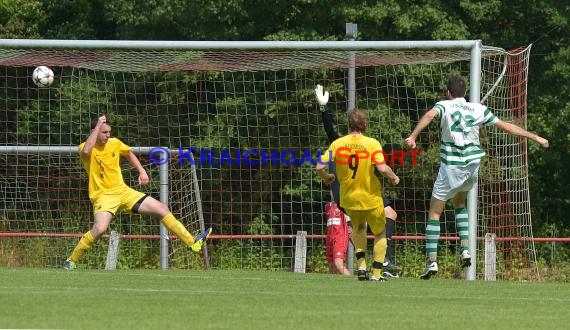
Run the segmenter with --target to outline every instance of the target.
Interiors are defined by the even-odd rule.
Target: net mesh
[[[369,113],[369,135],[380,140],[385,150],[394,157],[392,166],[403,181],[396,187],[385,184],[385,194],[393,200],[398,216],[394,239],[396,263],[404,264],[410,276],[423,271],[425,220],[433,183],[439,162],[439,134],[437,126],[424,131],[418,140],[421,151],[414,164],[411,154],[399,159],[397,153],[405,149],[402,142],[424,111],[442,98],[446,80],[451,73],[469,77],[470,50],[333,51],[329,50],[248,51],[152,50],[28,49],[0,49],[0,147],[75,146],[87,138],[91,118],[105,113],[112,124],[112,134],[131,146],[170,148],[168,203],[174,214],[193,232],[199,231],[201,218],[206,226],[213,226],[216,235],[209,245],[208,261],[214,268],[292,269],[294,261],[294,234],[300,230],[308,232],[308,271],[326,271],[323,211],[330,194],[313,170],[316,151],[328,147],[313,89],[320,83],[332,94],[329,105],[334,114],[338,133],[345,134],[349,56],[355,60],[356,105]],[[0,153],[2,212],[0,216],[0,264],[58,267],[92,223],[86,177],[75,152],[45,153],[15,151]],[[478,277],[484,274],[484,234],[493,232],[497,237],[497,278],[534,278],[538,276],[532,240],[525,142],[491,128],[482,130],[482,143],[487,152],[479,180]],[[501,119],[524,126],[526,118],[526,86],[529,48],[506,52],[497,48],[483,47],[480,97]],[[159,222],[152,218],[121,214],[110,226],[122,235],[118,268],[159,268]],[[440,272],[443,277],[459,277],[453,210],[449,209],[442,218],[441,258],[449,258],[449,267]],[[136,173],[125,164],[124,174],[128,184],[157,198],[160,194],[158,167],[143,154],[139,157],[152,179],[150,186],[138,187]],[[203,255],[196,255],[171,236],[170,264],[178,268],[203,267]],[[57,81],[49,88],[35,88],[30,74],[36,65],[47,65],[55,71]],[[96,244],[81,264],[93,268],[104,268],[107,244]],[[195,166],[187,159],[191,152]]]

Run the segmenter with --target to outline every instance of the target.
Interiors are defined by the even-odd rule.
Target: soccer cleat
[[[461,254],[461,261],[460,263],[462,268],[470,267],[471,265],[471,257],[468,250],[464,250]]]
[[[382,270],[382,275],[386,277],[398,278],[399,277],[399,273],[401,272],[403,268],[401,266],[394,264],[388,260],[387,261],[383,263],[381,268]]]
[[[371,276],[370,279],[370,281],[377,282],[385,282],[388,280],[385,277],[381,276],[378,278],[377,278],[373,276]]]
[[[435,275],[438,271],[438,266],[436,261],[429,263],[424,271],[420,276],[421,279],[428,280],[431,276]]]
[[[200,252],[204,243],[211,233],[212,232],[212,228],[210,227],[203,232],[199,234],[195,237],[195,241],[192,245],[191,248],[193,252],[198,253]]]
[[[68,258],[64,263],[63,268],[67,270],[72,270],[76,269],[76,263]]]
[[[369,280],[369,277],[367,271],[364,269],[358,269],[357,274],[358,280],[361,281]]]
[[[391,271],[385,270],[382,271],[382,276],[392,278],[400,278],[399,273]]]

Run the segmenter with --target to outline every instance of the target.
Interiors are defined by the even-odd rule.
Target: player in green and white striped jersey
[[[469,102],[465,101],[466,89],[464,80],[457,76],[453,76],[448,80],[446,94],[447,100],[437,102],[434,107],[424,114],[409,137],[405,139],[406,145],[412,148],[416,147],[416,138],[434,119],[438,117],[441,130],[441,149],[440,153],[441,161],[438,175],[433,188],[426,230],[426,251],[429,260],[425,271],[419,277],[423,279],[428,279],[438,271],[437,258],[437,250],[440,233],[440,216],[444,210],[446,201],[453,199],[453,204],[455,211],[456,225],[460,239],[461,267],[467,267],[471,266],[471,257],[468,248],[468,218],[465,206],[467,193],[477,181],[480,161],[486,153],[481,149],[479,138],[479,127],[494,125],[507,133],[528,138],[541,144],[544,148],[548,148],[549,141],[518,126],[502,121],[487,107],[478,103]]]

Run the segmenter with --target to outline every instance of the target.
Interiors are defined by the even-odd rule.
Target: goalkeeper
[[[325,205],[325,210],[327,226],[326,245],[326,255],[330,273],[350,276],[352,274],[345,265],[347,249],[351,233],[352,233],[352,225],[348,216],[340,210],[337,204],[333,200]]]
[[[386,228],[385,228],[387,243],[387,247],[385,260],[382,266],[382,272],[385,277],[399,277],[402,267],[396,264],[392,263],[393,257],[393,245],[392,238],[397,217],[397,213],[392,206],[393,201],[383,196],[382,197],[386,219]],[[326,105],[327,105],[329,98],[329,93],[324,90],[323,86],[317,84],[315,91],[316,96],[322,116],[323,125],[329,141],[329,144],[340,137],[334,128],[332,115]],[[340,204],[340,187],[339,183],[336,179],[330,186],[334,201],[335,201],[341,211],[346,214],[346,213]],[[335,164],[331,163],[329,166],[329,173],[334,174],[335,172]]]
[[[152,216],[160,219],[167,229],[173,233],[197,253],[201,250],[203,244],[212,231],[210,227],[195,238],[191,235],[180,221],[176,219],[165,204],[143,193],[128,187],[123,180],[120,164],[120,157],[126,157],[129,162],[139,173],[139,184],[144,185],[151,181],[132,149],[117,138],[110,138],[111,126],[103,115],[91,121],[91,133],[85,142],[79,145],[79,152],[82,163],[87,173],[89,182],[89,197],[93,205],[94,221],[92,228],[83,235],[71,254],[64,263],[64,269],[76,269],[76,264],[101,236],[106,232],[113,217],[116,213],[121,211]]]

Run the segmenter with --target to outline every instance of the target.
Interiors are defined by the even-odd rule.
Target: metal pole
[[[202,232],[206,229],[205,225],[201,200],[200,188],[196,171],[196,167],[193,163],[191,166],[192,179],[194,195],[196,203],[197,210],[199,218],[199,225]],[[204,264],[205,268],[209,269],[211,267],[209,258],[209,254],[207,244],[204,244],[203,247]],[[193,156],[190,154],[191,158]]]
[[[198,50],[265,50],[269,49],[280,50],[300,49],[307,50],[343,50],[400,49],[447,49],[451,48],[458,49],[471,49],[478,40],[424,40],[392,41],[276,41],[151,41],[143,40],[139,41],[127,40],[88,40],[26,39],[0,39],[0,48],[33,49],[41,48],[58,49],[125,49],[148,50],[183,50],[187,49]],[[347,28],[354,27],[354,38],[356,38],[356,24],[347,23]]]
[[[160,222],[160,265],[161,269],[166,270],[169,268],[168,256],[169,242],[169,233],[167,228]],[[160,166],[159,167],[160,195],[160,199],[164,204],[168,205],[169,183],[169,174],[168,162]]]
[[[348,60],[349,64],[348,73],[348,90],[347,99],[348,105],[347,109],[354,109],[356,104],[355,69],[355,53],[350,51]],[[354,246],[351,239],[349,243],[347,254],[347,268],[352,274],[354,271]],[[346,23],[346,36],[350,41],[354,41],[357,36],[357,24],[350,23]]]
[[[355,98],[356,100],[355,71],[355,52],[349,52],[348,63],[348,91],[347,97],[348,105],[347,110],[354,109],[356,105]],[[357,36],[357,24],[351,23],[346,23],[346,36],[350,41],[354,41]]]
[[[476,280],[477,241],[478,193],[478,185],[477,181],[468,193],[467,198],[468,221],[469,237],[469,249],[472,259],[472,265],[465,270],[465,280]],[[480,102],[480,90],[481,54],[482,42],[476,42],[471,49],[470,78],[470,93],[469,102]]]

